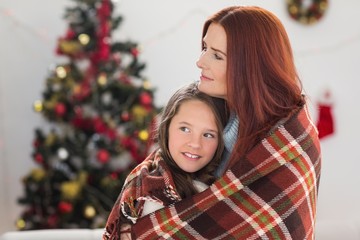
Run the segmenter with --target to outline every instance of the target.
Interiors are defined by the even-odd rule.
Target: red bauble
[[[144,105],[147,106],[151,105],[153,100],[152,101],[152,96],[147,92],[142,92],[144,93],[141,93],[139,98],[140,98],[141,105],[142,104]]]
[[[47,219],[48,228],[58,228],[58,226],[59,218],[57,214],[54,214],[50,215]]]
[[[55,112],[58,117],[63,117],[65,115],[66,111],[67,111],[66,106],[64,103],[60,102],[56,104],[55,108]]]
[[[122,113],[121,116],[121,120],[125,122],[126,122],[130,120],[130,116],[129,112],[126,111]]]
[[[58,209],[60,213],[64,214],[69,213],[73,211],[73,205],[71,203],[63,201],[61,201],[58,205]]]
[[[108,162],[110,157],[110,156],[109,152],[105,149],[100,149],[97,153],[97,157],[98,161],[104,164]]]
[[[110,174],[110,176],[113,180],[117,180],[119,178],[118,173],[114,172]]]
[[[40,164],[42,164],[44,161],[43,155],[39,153],[36,153],[34,157],[35,161]]]
[[[71,40],[75,38],[76,36],[76,32],[74,30],[70,29],[68,29],[66,33],[65,39],[67,40]]]
[[[131,50],[131,54],[135,57],[137,57],[139,54],[139,50],[136,48],[132,48]]]
[[[101,133],[99,134],[106,132],[107,128],[106,124],[105,123],[101,118],[97,117],[93,119],[93,121],[94,129],[96,133]]]
[[[33,145],[36,149],[37,148],[41,145],[40,141],[36,139],[35,141],[34,139]]]

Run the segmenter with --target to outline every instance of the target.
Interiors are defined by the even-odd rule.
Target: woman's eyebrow
[[[222,51],[218,49],[211,47],[211,49],[217,52],[219,52],[226,56],[226,55],[227,54]]]

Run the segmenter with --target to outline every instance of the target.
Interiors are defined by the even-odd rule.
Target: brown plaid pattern
[[[295,240],[314,239],[314,231],[316,211],[317,193],[319,185],[321,161],[320,145],[316,128],[310,119],[306,107],[304,107],[292,117],[282,124],[238,162],[219,179],[205,191],[171,205],[139,219],[132,227],[132,239],[282,239],[291,239]]]

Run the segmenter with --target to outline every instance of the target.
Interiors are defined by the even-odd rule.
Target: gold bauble
[[[56,73],[57,77],[62,79],[66,78],[67,74],[67,72],[65,68],[66,67],[60,66],[58,66],[55,71],[56,71]]]
[[[43,102],[40,100],[36,100],[33,105],[34,109],[36,112],[40,112],[42,111],[44,106],[43,107]]]
[[[90,205],[87,205],[84,210],[84,215],[86,218],[91,219],[95,217],[96,213],[96,211],[94,207]]]
[[[19,219],[16,221],[16,225],[17,229],[21,230],[25,228],[26,227],[26,223],[24,219]]]
[[[52,132],[50,132],[46,137],[45,142],[45,146],[52,146],[55,142],[57,138],[56,134]]]
[[[89,35],[85,34],[80,34],[78,37],[79,42],[83,45],[87,45],[90,41],[90,39]]]
[[[149,137],[149,132],[146,130],[141,130],[138,134],[139,139],[143,141],[147,141]]]
[[[107,84],[107,75],[105,73],[101,73],[98,77],[97,81],[99,85],[103,86]]]
[[[79,195],[81,190],[81,186],[79,182],[75,181],[70,181],[62,183],[61,188],[62,197],[65,199],[69,199],[71,200],[77,198]]]
[[[33,179],[38,182],[42,180],[46,175],[46,173],[43,169],[39,168],[35,168],[37,169],[33,169],[30,174],[31,174],[32,179]]]
[[[74,54],[82,50],[82,45],[77,41],[75,41],[61,40],[59,43],[60,50],[64,53],[67,54]]]
[[[43,103],[43,107],[47,110],[52,110],[54,109],[57,102],[55,99],[50,99],[52,100],[46,101]]]
[[[140,105],[136,105],[131,109],[132,113],[137,121],[140,121],[147,116],[148,113],[146,109]]]
[[[151,85],[150,81],[146,80],[143,82],[143,88],[148,90],[151,89],[152,86]]]
[[[84,185],[87,183],[88,177],[88,173],[85,171],[81,171],[78,176],[78,180],[79,184]]]

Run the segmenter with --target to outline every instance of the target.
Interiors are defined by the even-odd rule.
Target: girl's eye
[[[204,137],[209,138],[215,138],[215,135],[209,133],[205,133],[204,136]]]
[[[189,132],[190,131],[189,128],[185,127],[180,127],[180,130],[184,132]]]

